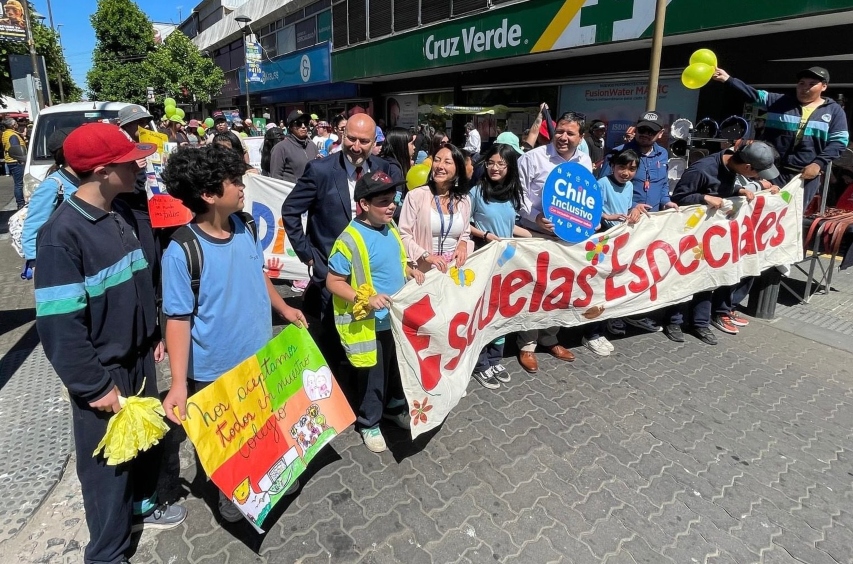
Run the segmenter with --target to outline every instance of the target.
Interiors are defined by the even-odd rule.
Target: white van
[[[24,172],[24,190],[27,201],[32,193],[45,177],[48,170],[54,163],[53,158],[47,150],[47,141],[51,134],[59,129],[76,127],[85,123],[115,120],[123,107],[130,105],[126,103],[89,101],[60,104],[45,108],[40,112],[35,122],[29,144],[27,159]]]

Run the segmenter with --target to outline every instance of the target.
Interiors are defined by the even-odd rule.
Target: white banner
[[[264,136],[258,136],[254,137],[241,138],[241,140],[249,154],[250,165],[259,171],[261,170],[261,163],[262,151],[264,140]]]
[[[283,202],[295,184],[262,176],[258,174],[246,174],[243,178],[244,186],[244,210],[252,215],[257,225],[259,239],[264,249],[265,269],[270,277],[291,280],[309,279],[308,268],[297,257],[284,230],[281,218],[281,211]],[[303,217],[303,228],[306,221]]]
[[[695,293],[736,283],[745,276],[755,276],[771,266],[794,263],[802,259],[802,182],[797,178],[779,195],[759,194],[751,204],[741,197],[730,200],[734,205],[728,217],[722,210],[708,215],[706,206],[692,206],[651,214],[632,226],[622,225],[573,245],[544,239],[509,239],[491,243],[470,256],[462,269],[451,268],[447,275],[432,270],[421,287],[411,281],[392,298],[391,317],[404,388],[410,408],[413,438],[439,425],[464,394],[481,349],[499,336],[522,330],[572,326],[651,311],[688,299]]]

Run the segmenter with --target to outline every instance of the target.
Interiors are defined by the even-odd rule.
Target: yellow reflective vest
[[[335,322],[343,347],[350,362],[355,368],[372,367],[377,363],[377,355],[375,321],[375,313],[372,309],[367,317],[361,320],[355,320],[353,313],[353,304],[333,295],[333,307]],[[349,282],[352,288],[356,290],[365,283],[373,288],[368,252],[362,236],[351,222],[336,241],[330,255],[340,251],[352,265]],[[405,280],[407,263],[407,258],[403,244],[395,224],[393,222],[388,226],[399,246],[401,265]]]

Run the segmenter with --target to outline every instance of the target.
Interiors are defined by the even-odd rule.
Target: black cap
[[[357,182],[354,189],[354,200],[357,202],[372,195],[386,192],[406,184],[406,180],[394,182],[392,178],[382,171],[375,171],[377,172],[368,173],[362,176]]]
[[[298,120],[303,119],[307,124],[310,118],[300,110],[294,110],[289,113],[286,122],[288,126],[292,123]]]
[[[829,73],[824,67],[814,66],[807,69],[802,70],[797,73],[796,77],[798,80],[805,77],[814,78],[821,81],[825,83],[829,83]]]
[[[654,111],[648,111],[641,116],[636,125],[637,128],[644,127],[648,127],[652,129],[656,132],[660,131],[664,127],[660,120],[658,113]]]
[[[62,148],[65,140],[74,129],[75,128],[62,128],[54,131],[49,137],[47,141],[46,147],[49,153],[52,155],[57,151]]]
[[[214,117],[214,122],[215,124],[219,123],[223,123],[223,122],[227,123],[228,119],[223,116],[225,115],[219,115]]]
[[[596,129],[606,129],[606,124],[603,122],[599,120],[594,120],[591,125],[589,129],[591,130]]]

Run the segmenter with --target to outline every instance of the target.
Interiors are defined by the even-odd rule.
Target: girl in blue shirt
[[[481,246],[491,241],[514,237],[531,237],[530,232],[516,225],[517,213],[521,206],[522,188],[519,178],[517,160],[520,151],[507,144],[494,144],[484,157],[486,174],[478,185],[473,188],[469,194],[471,205],[471,234]],[[499,388],[501,382],[506,383],[510,382],[510,374],[501,363],[505,339],[501,337],[488,345],[481,351],[473,376],[480,384],[489,389]]]

